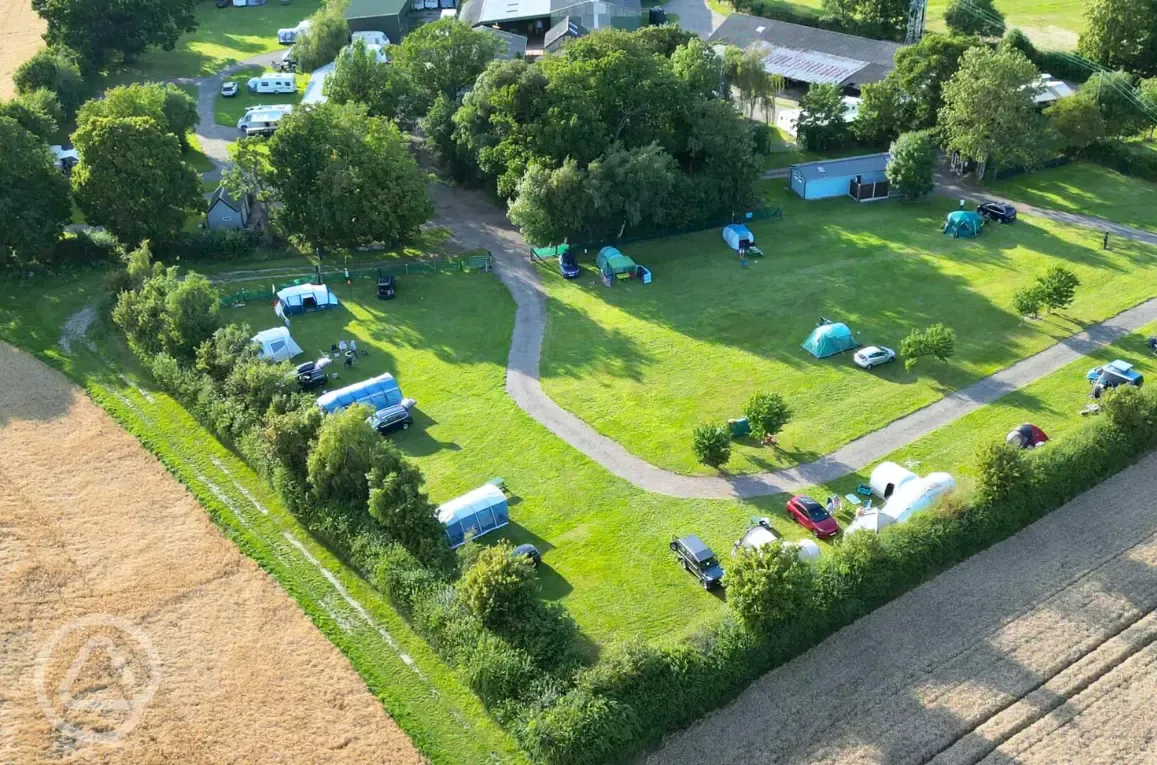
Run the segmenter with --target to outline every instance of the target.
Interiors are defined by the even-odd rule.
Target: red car
[[[786,507],[788,514],[804,527],[814,533],[816,537],[823,538],[834,536],[840,530],[837,522],[825,507],[815,500],[806,496],[796,496],[787,502]]]

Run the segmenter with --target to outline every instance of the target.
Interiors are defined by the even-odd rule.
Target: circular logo
[[[105,614],[95,614],[71,621],[56,630],[38,654],[34,674],[37,698],[43,712],[57,730],[75,741],[93,744],[106,744],[118,742],[135,728],[161,681],[161,666],[158,654],[147,634],[125,619]]]

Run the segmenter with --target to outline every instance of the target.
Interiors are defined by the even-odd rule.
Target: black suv
[[[996,202],[988,202],[978,206],[977,211],[983,218],[991,222],[1008,223],[1014,222],[1017,216],[1016,209],[1010,205]]]
[[[696,576],[705,589],[710,589],[721,586],[724,571],[713,552],[694,534],[671,540],[670,548],[676,555],[683,568]]]

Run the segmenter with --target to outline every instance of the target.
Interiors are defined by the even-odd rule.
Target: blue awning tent
[[[332,414],[355,404],[366,404],[376,411],[400,404],[403,398],[398,383],[391,374],[385,373],[378,376],[352,384],[337,390],[328,392],[318,397],[317,406],[327,413]]]
[[[828,322],[817,326],[802,345],[803,348],[818,358],[823,358],[853,349],[858,345],[850,329],[843,323],[832,323]]]
[[[746,225],[740,224],[731,224],[724,227],[722,231],[723,238],[731,249],[739,251],[741,242],[746,242],[746,246],[749,247],[755,243],[755,236]]]
[[[288,315],[297,315],[313,311],[328,309],[339,305],[338,299],[329,289],[326,285],[304,284],[287,287],[277,292],[277,301],[274,309],[276,314],[283,318]]]
[[[437,511],[438,518],[445,528],[446,534],[452,549],[460,546],[466,542],[467,537],[476,538],[509,524],[509,510],[507,500],[502,491],[492,484],[486,484],[441,505]]]

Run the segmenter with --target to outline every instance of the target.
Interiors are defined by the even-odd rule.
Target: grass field
[[[1140,179],[1129,177],[1090,162],[1079,161],[1022,175],[992,184],[991,189],[996,193],[1031,204],[1058,210],[1092,215],[1135,227],[1157,231],[1157,185]]]
[[[752,225],[767,255],[742,270],[715,230],[625,246],[624,251],[655,273],[652,285],[632,283],[604,289],[592,269],[573,282],[546,273],[549,319],[541,369],[544,387],[554,400],[647,461],[681,472],[710,472],[695,463],[691,448],[692,427],[741,415],[744,402],[757,390],[783,393],[795,413],[774,452],[750,442],[737,444],[727,470],[748,473],[806,462],[1063,338],[1152,296],[1157,252],[1147,246],[1121,241],[1109,252],[1102,251],[1099,233],[1026,217],[1013,226],[987,228],[978,240],[953,239],[940,233],[940,222],[951,204],[945,200],[859,205],[844,199],[807,203],[779,192],[774,199],[784,204],[784,219]],[[958,354],[948,363],[924,360],[910,374],[898,363],[868,373],[853,366],[849,353],[818,361],[799,347],[821,316],[848,323],[860,343],[897,347],[911,329],[941,322],[958,330]],[[1083,282],[1072,308],[1038,323],[1024,324],[1011,310],[1013,293],[1057,263],[1071,267]]]
[[[297,91],[292,94],[261,94],[251,93],[247,90],[246,83],[250,78],[261,74],[266,70],[262,67],[247,67],[229,77],[239,85],[239,92],[235,97],[225,98],[218,91],[215,103],[215,120],[218,125],[234,127],[249,107],[260,105],[285,104],[298,104],[303,96],[309,81],[309,74],[296,74]]]

